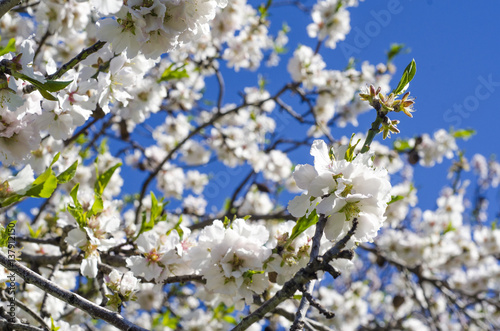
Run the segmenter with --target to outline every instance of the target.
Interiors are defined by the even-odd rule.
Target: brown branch
[[[9,270],[21,277],[26,283],[35,285],[42,290],[63,301],[70,305],[78,308],[92,316],[93,318],[100,319],[116,327],[121,330],[132,331],[146,331],[146,329],[142,328],[123,318],[121,315],[99,306],[84,298],[70,291],[64,289],[58,285],[44,278],[15,260],[8,259],[4,253],[0,253],[0,264]]]
[[[10,10],[14,7],[21,3],[21,1],[19,0],[3,0],[1,1],[0,2],[0,18],[2,17]]]
[[[263,318],[267,313],[272,311],[282,302],[293,296],[295,292],[301,288],[311,280],[316,278],[317,271],[322,270],[329,270],[331,267],[329,263],[334,259],[342,255],[343,250],[350,239],[354,234],[358,225],[357,220],[353,220],[353,225],[349,232],[322,256],[315,259],[305,267],[301,269],[288,281],[283,285],[282,289],[277,292],[274,296],[263,304],[252,313],[241,320],[240,323],[231,331],[241,331],[246,330],[249,326]]]

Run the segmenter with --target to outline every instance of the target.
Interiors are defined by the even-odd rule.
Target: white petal
[[[317,213],[325,215],[330,215],[335,206],[337,198],[335,195],[330,195],[321,201],[316,208]]]
[[[305,190],[308,190],[309,185],[312,181],[312,180],[318,176],[318,174],[314,167],[308,164],[304,164],[306,165],[297,165],[293,174],[293,178],[294,178],[298,187]]]
[[[342,232],[343,229],[346,222],[345,221],[345,215],[342,213],[337,213],[337,214],[330,216],[327,221],[324,231],[326,238],[332,241],[336,240]]]
[[[311,182],[309,186],[308,193],[309,194],[315,197],[320,197],[331,192],[332,190],[336,188],[336,183],[333,178],[331,173],[325,173],[323,174],[318,176]]]
[[[310,206],[310,196],[305,194],[304,194],[300,196],[297,196],[292,200],[289,203],[287,208],[291,215],[295,217],[301,217],[305,215],[307,211]]]
[[[30,165],[26,165],[15,177],[11,177],[6,181],[8,181],[9,187],[13,192],[20,193],[24,193],[25,191],[28,187],[34,180],[34,173]]]
[[[312,145],[310,153],[314,158],[314,166],[317,172],[321,174],[329,170],[332,163],[329,156],[328,152],[328,148],[325,142],[321,140],[315,140]]]

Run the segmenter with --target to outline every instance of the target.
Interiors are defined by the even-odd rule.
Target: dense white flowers
[[[322,72],[326,65],[320,54],[315,54],[311,48],[307,46],[299,46],[298,50],[295,50],[293,58],[289,60],[287,68],[293,80],[297,82],[302,82],[306,88],[311,89],[315,86],[322,85],[324,84],[326,80]]]
[[[181,260],[184,250],[180,237],[177,231],[173,231],[168,235],[163,234],[159,235],[156,231],[149,231],[140,235],[136,242],[138,250],[143,256],[133,256],[127,259],[127,264],[134,275],[143,277],[147,280],[155,279],[158,282],[172,275],[181,274],[188,269],[184,266],[185,262]]]
[[[344,159],[347,147],[336,149],[331,155],[325,142],[317,139],[311,147],[311,153],[314,157],[314,167],[308,164],[297,166],[293,175],[298,186],[308,192],[293,199],[289,204],[288,209],[293,216],[300,217],[315,210],[319,213],[328,217],[325,229],[325,236],[331,240],[337,240],[348,232],[352,225],[352,221],[356,218],[360,223],[352,239],[356,242],[364,242],[373,240],[385,219],[384,215],[387,205],[391,198],[390,193],[391,186],[387,178],[386,170],[372,168],[369,154],[360,154],[350,161]]]
[[[455,138],[451,135],[444,129],[440,129],[434,133],[433,139],[427,134],[422,135],[422,142],[418,146],[418,151],[420,158],[420,163],[425,166],[433,166],[436,162],[441,163],[444,157],[451,159],[454,155],[458,148],[456,144]]]
[[[250,225],[242,219],[237,219],[232,222],[231,227],[225,228],[221,221],[216,220],[213,225],[207,227],[202,231],[198,240],[198,245],[191,250],[192,267],[200,271],[206,281],[207,289],[218,294],[223,302],[231,302],[240,307],[245,302],[250,304],[253,300],[253,294],[261,294],[267,287],[267,281],[262,268],[264,261],[271,255],[271,250],[264,246],[270,235],[263,225]]]
[[[226,7],[227,1],[223,0],[204,0],[168,1],[164,0],[144,1],[131,0],[126,2],[116,14],[118,19],[106,18],[99,23],[98,38],[111,42],[114,52],[120,53],[126,50],[128,57],[135,57],[140,51],[149,58],[155,58],[179,46],[194,40],[209,32],[209,23],[215,16],[217,7]]]
[[[314,23],[307,26],[307,30],[310,37],[317,38],[321,41],[327,39],[325,45],[330,48],[335,48],[337,42],[345,39],[345,36],[350,32],[350,19],[349,12],[344,7],[341,0],[321,0],[316,4],[315,4],[311,15]]]

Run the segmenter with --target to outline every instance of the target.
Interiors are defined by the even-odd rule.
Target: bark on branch
[[[140,327],[125,319],[117,313],[101,307],[82,297],[74,293],[63,288],[52,282],[47,280],[41,276],[15,260],[8,259],[4,253],[0,252],[0,264],[24,279],[26,283],[32,284],[38,287],[42,290],[63,301],[86,312],[94,318],[102,320],[116,327],[121,330],[128,331],[148,331],[145,329]]]
[[[11,9],[21,3],[21,1],[19,0],[1,0],[0,3],[0,18],[2,17]]]

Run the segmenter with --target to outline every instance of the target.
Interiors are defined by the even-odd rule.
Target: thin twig
[[[46,329],[49,330],[51,329],[46,323],[43,319],[42,317],[41,317],[29,307],[22,302],[17,299],[15,299],[15,303],[19,308],[23,310],[27,313],[34,319],[39,323],[40,323],[41,327]]]

